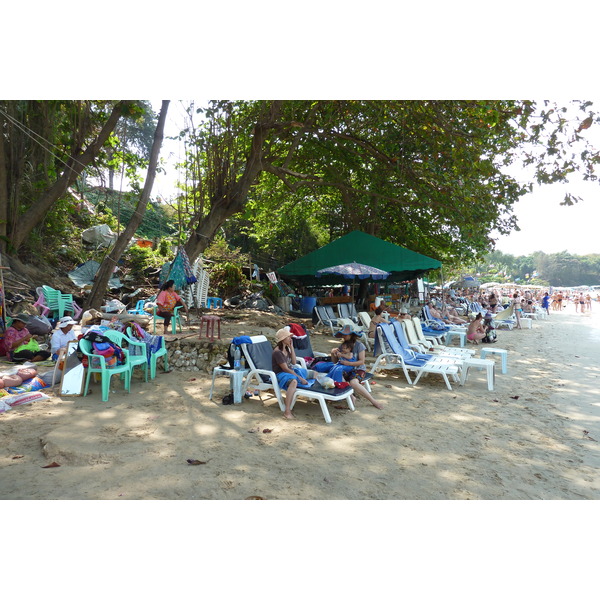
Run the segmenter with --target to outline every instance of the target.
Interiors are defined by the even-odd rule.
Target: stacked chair
[[[35,304],[38,308],[42,308],[42,314],[46,315],[49,311],[53,313],[53,318],[62,318],[66,312],[73,313],[75,319],[78,319],[82,312],[82,310],[73,299],[72,294],[66,294],[45,285],[40,288],[37,288],[39,296]],[[43,302],[41,297],[43,293]]]

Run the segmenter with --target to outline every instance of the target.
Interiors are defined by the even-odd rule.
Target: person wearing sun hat
[[[293,419],[295,418],[291,411],[291,404],[299,382],[304,385],[308,384],[306,378],[308,374],[306,369],[299,367],[296,363],[296,358],[292,340],[292,335],[289,327],[284,327],[276,332],[275,337],[276,346],[272,355],[272,369],[276,376],[280,387],[285,391],[285,397],[284,401],[285,407],[283,417],[287,419]]]
[[[4,345],[6,349],[9,360],[13,362],[18,361],[29,360],[33,362],[37,362],[48,359],[51,353],[40,349],[35,339],[26,327],[26,324],[30,316],[24,313],[20,313],[13,317],[11,326],[7,328],[4,337]]]
[[[314,366],[314,370],[322,373],[326,373],[336,382],[342,382],[344,379],[344,371],[348,371],[345,367],[351,367],[350,371],[366,371],[365,363],[366,347],[358,338],[362,336],[362,332],[354,330],[350,325],[346,325],[344,328],[334,334],[336,338],[342,338],[344,342],[350,342],[352,346],[353,361],[342,357],[340,348],[334,348],[331,354],[332,362],[319,362]],[[348,382],[353,389],[355,393],[367,399],[375,407],[381,410],[383,406],[373,398],[373,397],[361,383],[356,375]]]
[[[51,341],[51,347],[52,359],[56,361],[58,358],[60,350],[66,347],[69,341],[73,341],[77,339],[74,330],[73,332],[73,327],[77,323],[69,316],[65,316],[58,320],[56,331],[52,334]]]

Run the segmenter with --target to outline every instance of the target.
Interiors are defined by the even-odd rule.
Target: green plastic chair
[[[166,344],[164,338],[160,336],[161,341],[161,345],[159,349],[155,352],[151,354],[150,359],[150,376],[151,380],[155,379],[156,375],[157,367],[157,363],[159,358],[164,357],[164,371],[167,372],[169,368],[167,351]],[[130,326],[126,330],[127,338],[134,339]]]
[[[123,349],[125,356],[125,364],[109,368],[106,365],[106,361],[105,357],[94,353],[92,344],[89,340],[81,339],[79,343],[79,347],[84,354],[88,357],[88,363],[85,387],[83,396],[87,395],[91,373],[98,373],[101,375],[102,395],[102,401],[106,402],[109,398],[110,380],[113,375],[118,374],[123,376],[125,388],[129,394],[130,390],[131,371],[129,363],[129,353],[127,349]]]
[[[133,337],[111,329],[104,331],[104,335],[113,342],[122,348],[126,348],[129,352],[130,376],[133,377],[133,371],[136,366],[139,366],[143,368],[145,382],[148,382],[148,365],[146,344],[133,338]]]
[[[65,294],[48,286],[44,285],[42,288],[46,305],[53,313],[54,317],[62,318],[66,312],[76,313],[73,305],[73,296],[70,294]]]
[[[179,306],[175,306],[173,312],[173,316],[171,320],[171,328],[174,336],[177,332],[176,328],[178,324],[181,333],[182,327],[181,318],[179,314],[179,309],[184,307]],[[158,306],[153,306],[153,333],[156,334],[156,322],[165,322],[162,316],[157,315]]]

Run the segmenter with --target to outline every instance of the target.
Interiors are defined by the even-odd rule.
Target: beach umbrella
[[[316,272],[316,277],[320,277],[324,275],[339,275],[344,277],[344,278],[353,280],[351,290],[352,288],[352,302],[354,297],[354,281],[356,278],[361,279],[371,278],[375,280],[379,280],[386,279],[390,274],[390,273],[381,269],[367,265],[355,262],[351,262],[321,269]]]
[[[362,279],[370,278],[377,280],[386,279],[390,274],[390,273],[381,269],[367,265],[355,262],[352,262],[325,268],[317,271],[316,276],[319,277],[328,274],[340,275],[348,279],[353,279],[357,278]]]
[[[459,280],[452,283],[450,287],[455,289],[460,288],[479,288],[482,283],[473,276],[465,275]]]

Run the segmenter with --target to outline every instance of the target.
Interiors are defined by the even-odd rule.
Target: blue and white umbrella
[[[377,280],[386,279],[390,274],[389,272],[367,265],[354,262],[334,266],[325,268],[317,271],[316,276],[321,277],[322,275],[331,274],[340,275],[348,279],[352,279],[356,278],[363,279],[370,278]]]

